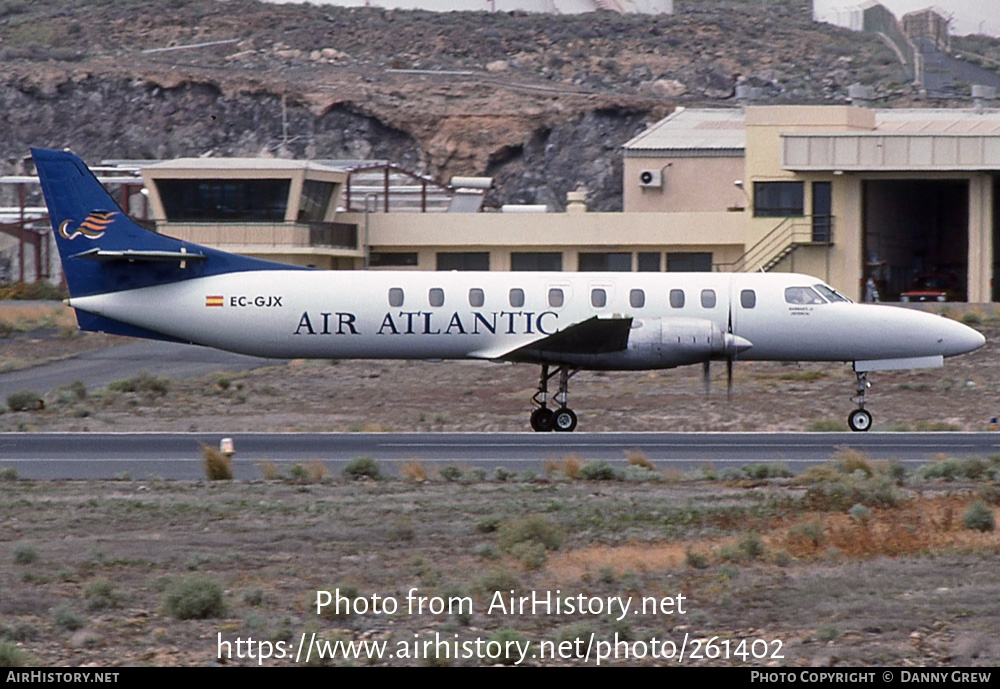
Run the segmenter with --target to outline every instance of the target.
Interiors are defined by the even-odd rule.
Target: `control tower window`
[[[333,183],[313,180],[305,180],[303,184],[298,220],[299,223],[320,222],[325,220],[334,187]]]
[[[168,222],[284,222],[291,180],[271,179],[164,179],[157,182]]]

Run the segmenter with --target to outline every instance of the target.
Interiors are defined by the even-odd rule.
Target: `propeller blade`
[[[731,396],[733,384],[733,375],[734,357],[731,356],[726,359],[727,377],[727,400],[731,400]]]
[[[702,375],[704,388],[706,397],[710,395],[711,382],[710,371],[710,361],[706,360],[703,364],[703,370]]]

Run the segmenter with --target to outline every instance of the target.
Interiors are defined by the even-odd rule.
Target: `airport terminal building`
[[[995,254],[1000,216],[1000,111],[981,109],[874,109],[846,106],[749,106],[742,109],[679,109],[622,146],[624,212],[588,212],[585,189],[569,193],[565,212],[549,212],[543,207],[505,207],[503,212],[480,212],[488,178],[455,178],[446,186],[411,173],[402,175],[389,162],[184,159],[155,164],[128,162],[141,170],[145,193],[138,181],[120,186],[131,213],[152,218],[149,224],[165,234],[235,252],[324,269],[622,271],[794,271],[816,275],[857,300],[874,283],[883,301],[897,300],[919,276],[936,276],[948,283],[947,301],[1000,302]]]

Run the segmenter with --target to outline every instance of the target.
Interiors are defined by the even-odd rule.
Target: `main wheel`
[[[532,429],[537,432],[548,432],[553,430],[554,419],[555,415],[553,411],[546,407],[539,407],[532,412],[530,416],[530,424]]]
[[[570,432],[574,430],[577,424],[577,416],[571,409],[563,407],[554,413],[554,430],[561,432]]]
[[[872,424],[872,415],[867,411],[863,409],[856,409],[848,415],[848,424],[851,430],[855,432],[859,432],[868,431]]]

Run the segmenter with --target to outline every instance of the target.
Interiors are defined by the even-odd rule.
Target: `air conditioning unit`
[[[642,170],[639,174],[639,186],[643,188],[661,188],[663,185],[663,175],[662,170]]]

